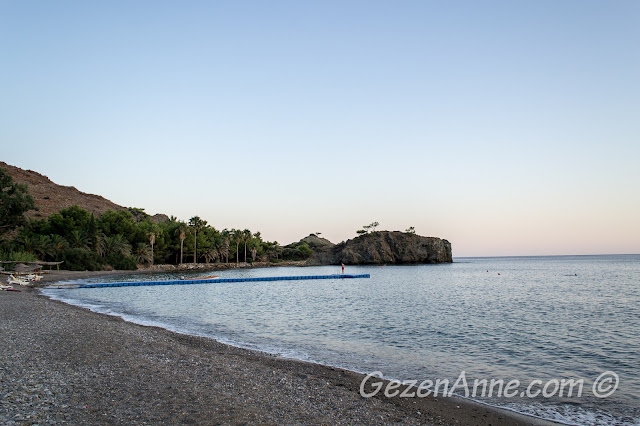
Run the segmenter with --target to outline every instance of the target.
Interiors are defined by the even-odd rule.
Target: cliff
[[[332,244],[325,239],[321,239],[323,244],[317,244],[313,248],[308,240],[310,236],[300,242],[306,242],[314,250],[308,262],[309,265],[340,264],[360,265],[365,264],[419,264],[452,263],[451,245],[449,241],[433,237],[427,237],[395,231],[378,231],[358,237],[336,245]]]

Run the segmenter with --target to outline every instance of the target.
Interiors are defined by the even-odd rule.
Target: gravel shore
[[[366,399],[359,395],[359,387],[364,375],[339,369],[287,359],[225,345],[211,339],[178,334],[159,328],[142,326],[49,299],[39,294],[38,289],[23,289],[21,293],[0,291],[0,317],[3,331],[0,335],[0,424],[247,424],[387,424],[392,423],[417,424],[490,425],[549,424],[543,421],[488,407],[457,398],[387,398],[382,396]],[[88,274],[60,272],[47,274],[47,281],[82,278]]]

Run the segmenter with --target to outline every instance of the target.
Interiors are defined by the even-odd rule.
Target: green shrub
[[[38,257],[31,253],[22,251],[11,251],[7,252],[0,253],[0,260],[12,261],[29,262],[33,262],[38,261]]]
[[[298,244],[292,244],[283,248],[283,260],[304,260],[309,258],[313,254],[313,250],[305,243]]]
[[[115,269],[120,270],[137,270],[136,258],[130,255],[126,256],[122,254],[114,254],[106,258],[107,263]]]
[[[72,248],[67,250],[63,253],[64,265],[63,263],[64,269],[71,270],[87,270],[91,271],[102,270],[102,260],[98,254],[89,250],[81,248]]]
[[[296,252],[296,256],[300,258],[301,259],[308,259],[313,253],[312,249],[305,243],[301,243],[297,248]]]

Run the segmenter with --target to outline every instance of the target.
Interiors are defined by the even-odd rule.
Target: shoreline
[[[305,266],[304,262],[295,262],[283,262],[278,264],[262,263],[257,262],[253,264],[248,263],[212,264],[183,264],[182,266],[170,265],[158,265],[148,268],[133,270],[89,271],[49,270],[42,271],[40,274],[43,278],[39,281],[34,283],[34,288],[38,288],[55,282],[88,278],[97,278],[105,276],[120,275],[139,275],[163,273],[199,273],[219,271],[235,269],[257,269],[278,267]]]
[[[2,379],[4,400],[0,407],[0,419],[4,422],[43,422],[101,423],[194,422],[199,424],[226,423],[371,423],[512,425],[517,424],[556,424],[548,421],[458,397],[446,398],[387,398],[381,395],[367,399],[359,395],[360,383],[366,375],[334,367],[286,358],[221,343],[213,339],[178,333],[157,327],[139,325],[115,316],[97,313],[81,307],[50,299],[35,289],[25,289],[20,293],[1,292],[0,311],[9,332],[0,337],[0,356],[6,361]],[[73,272],[52,270],[44,284],[56,281],[128,273],[124,271]],[[132,276],[149,271],[128,271]]]
[[[297,267],[318,266],[316,265],[308,265],[303,261],[291,261],[274,264],[265,262],[245,263],[234,264],[236,263],[201,264],[183,264],[182,266],[170,265],[158,265],[147,268],[134,270],[88,271],[52,270],[44,270],[37,274],[43,276],[41,280],[32,283],[31,288],[42,288],[56,282],[89,278],[98,278],[116,275],[131,276],[152,274],[171,273],[178,273],[195,274],[209,272],[223,271],[237,269],[265,269],[281,267]],[[8,276],[10,272],[5,272],[3,276]]]

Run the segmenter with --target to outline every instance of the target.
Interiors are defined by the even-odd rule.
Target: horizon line
[[[555,254],[533,255],[497,255],[469,256],[452,256],[452,258],[510,258],[533,257],[559,257],[582,256],[640,256],[640,253],[602,253],[600,254]]]

